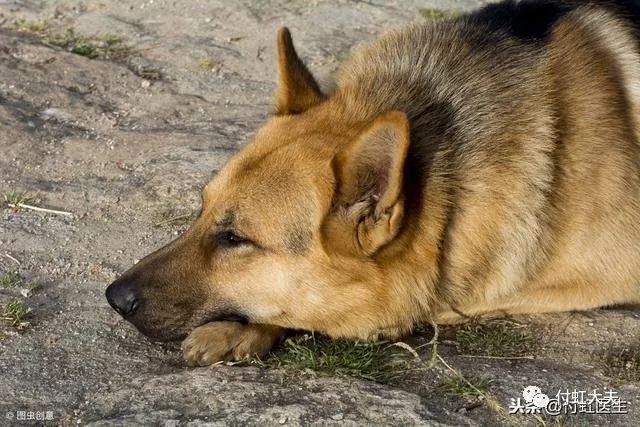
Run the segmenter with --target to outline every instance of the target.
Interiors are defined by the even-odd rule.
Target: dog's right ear
[[[278,31],[277,40],[278,72],[278,85],[275,103],[275,114],[279,115],[290,114],[298,114],[321,102],[324,97],[316,81],[305,65],[298,56],[295,50],[289,29],[284,27]]]

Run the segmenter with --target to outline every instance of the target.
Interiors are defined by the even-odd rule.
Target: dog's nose
[[[117,280],[108,287],[105,294],[108,302],[114,310],[124,317],[132,316],[139,306],[139,300],[135,286],[131,282],[125,281]]]

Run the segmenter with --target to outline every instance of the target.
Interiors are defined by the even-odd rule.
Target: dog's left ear
[[[349,216],[357,220],[357,238],[359,247],[368,255],[372,255],[396,237],[400,229],[404,212],[404,198],[403,189],[404,167],[410,140],[410,132],[409,123],[404,113],[398,112],[390,112],[376,119],[351,145],[336,156],[333,165],[338,182],[339,197],[342,205],[346,205]]]
[[[275,112],[277,115],[288,114],[295,114],[300,113],[321,102],[324,97],[315,79],[302,61],[298,56],[294,47],[290,32],[285,26],[278,31],[277,38],[278,73],[278,85],[275,103]]]

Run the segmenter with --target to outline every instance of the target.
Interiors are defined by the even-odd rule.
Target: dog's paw
[[[183,342],[182,346],[184,359],[191,366],[206,366],[221,361],[238,361],[253,356],[264,356],[276,343],[284,333],[284,329],[269,325],[247,324],[225,321],[209,323],[194,329]]]

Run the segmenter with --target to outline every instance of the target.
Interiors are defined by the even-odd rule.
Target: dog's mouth
[[[199,326],[201,326],[208,323],[225,321],[232,322],[236,322],[245,325],[249,323],[249,318],[245,315],[241,313],[232,311],[220,314],[211,317],[206,321]]]
[[[147,322],[135,321],[135,319],[128,319],[140,332],[155,342],[179,341],[185,338],[190,332],[199,327],[214,322],[235,322],[244,325],[248,324],[250,320],[248,316],[236,310],[226,310],[207,316],[203,316],[198,320],[194,319],[190,322],[186,322],[181,324],[175,323],[166,323],[159,325],[152,322]]]
[[[139,331],[155,342],[170,342],[182,340],[195,328],[214,322],[221,322],[225,321],[230,322],[236,322],[245,325],[249,323],[249,319],[246,315],[236,312],[227,312],[209,317],[203,322],[198,322],[197,326],[185,330],[184,326],[172,331],[165,328],[159,329],[145,327],[145,325],[135,325]]]

